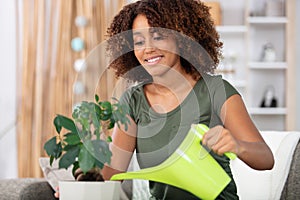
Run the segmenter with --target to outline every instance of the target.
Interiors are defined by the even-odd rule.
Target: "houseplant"
[[[53,123],[56,129],[57,135],[51,138],[45,143],[44,148],[50,159],[50,164],[51,166],[54,160],[59,159],[59,168],[67,168],[72,167],[73,176],[76,178],[79,167],[83,174],[87,174],[92,171],[97,172],[97,176],[92,178],[93,180],[104,181],[101,174],[101,170],[106,162],[109,164],[112,156],[108,143],[112,141],[111,137],[107,132],[114,127],[115,124],[119,126],[122,125],[126,130],[130,120],[127,117],[128,109],[127,105],[122,105],[117,99],[113,98],[114,103],[107,101],[100,101],[98,95],[95,95],[95,102],[91,102],[83,101],[73,109],[72,118],[61,115],[56,116]]]

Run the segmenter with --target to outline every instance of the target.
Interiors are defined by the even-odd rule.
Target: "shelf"
[[[295,104],[294,100],[290,98],[293,93],[293,86],[294,82],[291,76],[294,75],[295,68],[293,60],[295,56],[294,45],[295,31],[295,1],[282,0],[284,10],[280,10],[276,16],[271,16],[273,12],[266,12],[269,8],[265,7],[265,1],[251,0],[235,0],[232,5],[227,4],[225,0],[219,1],[222,6],[222,12],[218,14],[222,17],[221,24],[215,27],[220,36],[220,39],[223,44],[222,50],[224,59],[216,72],[222,75],[222,77],[233,85],[240,93],[251,116],[259,129],[267,127],[271,127],[275,130],[284,130],[290,127],[294,122],[294,111],[291,105]],[[261,101],[266,90],[270,85],[276,89],[275,94],[277,102],[277,107],[273,108],[260,108]],[[268,43],[271,43],[275,52],[275,56],[267,51]],[[234,54],[234,64],[230,63],[229,56]],[[227,62],[229,62],[229,66],[227,67]]]
[[[287,69],[287,63],[285,62],[250,62],[248,65],[250,69],[271,69],[269,70],[275,69],[273,70],[280,69]]]
[[[251,115],[286,115],[287,113],[287,109],[282,107],[277,107],[279,108],[249,108],[248,111]]]
[[[242,80],[235,80],[237,81],[232,81],[232,85],[238,88],[242,88],[246,87],[246,81]]]
[[[222,77],[235,87],[239,88],[243,88],[247,86],[246,81],[244,80],[237,80],[227,79],[226,77]]]
[[[216,29],[219,33],[246,33],[247,31],[247,27],[245,26],[237,26],[225,25],[223,26],[217,26]]]
[[[285,17],[248,17],[247,19],[248,23],[253,24],[284,24],[288,22],[288,19]]]

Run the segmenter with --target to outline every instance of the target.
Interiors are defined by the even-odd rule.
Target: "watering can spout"
[[[227,185],[231,180],[231,179],[221,166],[217,162],[201,145],[200,142],[204,134],[208,129],[206,125],[200,124],[193,125],[184,140],[172,155],[162,163],[156,166],[139,170],[137,171],[122,173],[112,176],[111,180],[140,179],[149,180],[163,183],[177,187],[188,191],[202,199],[215,199]]]

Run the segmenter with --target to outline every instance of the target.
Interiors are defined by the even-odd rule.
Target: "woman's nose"
[[[147,53],[155,51],[156,48],[154,44],[153,45],[153,41],[149,40],[146,42],[145,49],[144,51]]]

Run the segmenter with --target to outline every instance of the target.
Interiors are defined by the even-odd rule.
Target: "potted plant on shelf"
[[[128,109],[127,105],[121,105],[117,99],[115,99],[115,104],[108,101],[100,101],[98,96],[95,94],[95,102],[90,102],[84,101],[75,107],[72,114],[72,119],[62,115],[57,115],[54,120],[55,129],[58,134],[50,139],[45,143],[44,148],[50,159],[50,164],[51,166],[54,160],[59,159],[58,164],[59,169],[72,167],[72,173],[76,180],[78,169],[87,177],[88,172],[93,175],[92,182],[85,182],[88,189],[96,188],[96,192],[87,192],[81,181],[72,182],[68,181],[59,183],[60,191],[60,199],[71,199],[75,197],[80,200],[80,196],[84,196],[83,199],[92,199],[98,196],[102,197],[105,199],[118,199],[118,193],[116,192],[120,187],[120,182],[104,181],[104,180],[101,174],[101,170],[106,162],[109,164],[112,156],[108,143],[112,141],[112,139],[107,132],[114,127],[115,124],[119,126],[124,125],[126,130],[130,120],[127,117]],[[97,184],[105,185],[102,191],[95,183],[95,181],[101,181]],[[71,187],[71,192],[63,191],[65,187]],[[74,194],[78,192],[81,191],[85,194]],[[110,184],[113,188],[109,190]],[[66,132],[63,134],[63,130]]]

